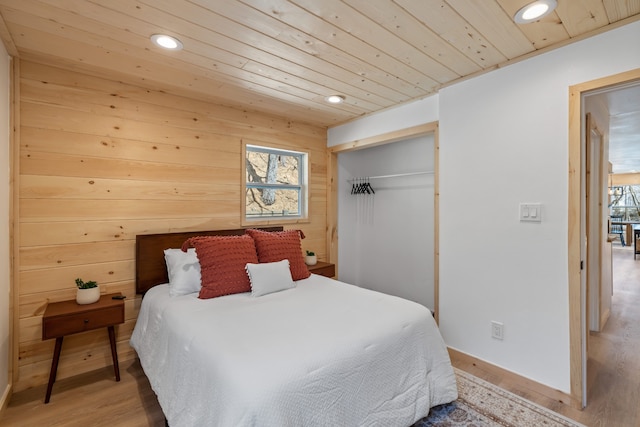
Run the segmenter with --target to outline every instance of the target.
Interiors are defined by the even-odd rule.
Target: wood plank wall
[[[18,332],[15,338],[19,354],[14,380],[15,392],[47,382],[54,341],[41,342],[41,318],[47,302],[75,298],[75,277],[99,281],[103,293],[119,291],[126,295],[126,323],[117,327],[118,353],[122,361],[136,356],[128,343],[139,310],[140,298],[134,294],[135,235],[175,231],[235,228],[241,227],[241,141],[245,139],[271,146],[304,150],[310,152],[310,222],[285,227],[302,229],[308,238],[303,241],[304,248],[316,251],[322,260],[326,257],[326,214],[327,180],[326,129],[291,122],[286,119],[237,110],[33,62],[22,61],[20,78],[19,253],[19,276],[14,286],[18,295]],[[68,337],[64,342],[57,378],[64,378],[111,364],[106,329]]]

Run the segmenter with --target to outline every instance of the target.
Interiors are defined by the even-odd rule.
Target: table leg
[[[109,337],[111,348],[112,357],[116,381],[120,381],[120,376],[116,344],[114,326],[109,326],[108,329]]]
[[[45,404],[49,403],[53,385],[56,379],[57,371],[58,364],[63,340],[63,337],[56,338],[53,358],[51,367],[50,372],[49,381],[47,387],[46,395],[45,400]]]

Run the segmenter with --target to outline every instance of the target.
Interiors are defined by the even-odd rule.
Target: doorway
[[[595,236],[590,236],[594,231],[590,229],[587,219],[587,174],[586,161],[587,157],[586,140],[588,131],[585,104],[585,97],[590,95],[640,83],[640,69],[600,79],[570,87],[569,156],[568,256],[569,266],[570,364],[571,394],[584,408],[587,404],[587,356],[589,331],[589,305],[588,294],[589,260],[587,252],[588,241],[596,241]],[[600,270],[603,263],[590,267]]]

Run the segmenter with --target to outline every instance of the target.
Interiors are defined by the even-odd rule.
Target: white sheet
[[[449,402],[458,398],[455,377],[445,346],[429,310],[416,303],[346,284],[314,274],[310,278],[296,282],[296,288],[255,298],[248,293],[205,300],[198,299],[196,294],[170,297],[166,285],[155,286],[144,297],[131,342],[171,427],[194,426],[408,426],[427,415],[431,406]]]

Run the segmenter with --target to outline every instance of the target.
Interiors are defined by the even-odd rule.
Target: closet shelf
[[[435,173],[432,171],[422,171],[418,172],[406,173],[386,175],[370,176],[355,178],[350,179],[347,181],[351,183],[355,182],[358,182],[364,179],[375,179],[390,178],[410,176],[418,175],[433,174]]]

